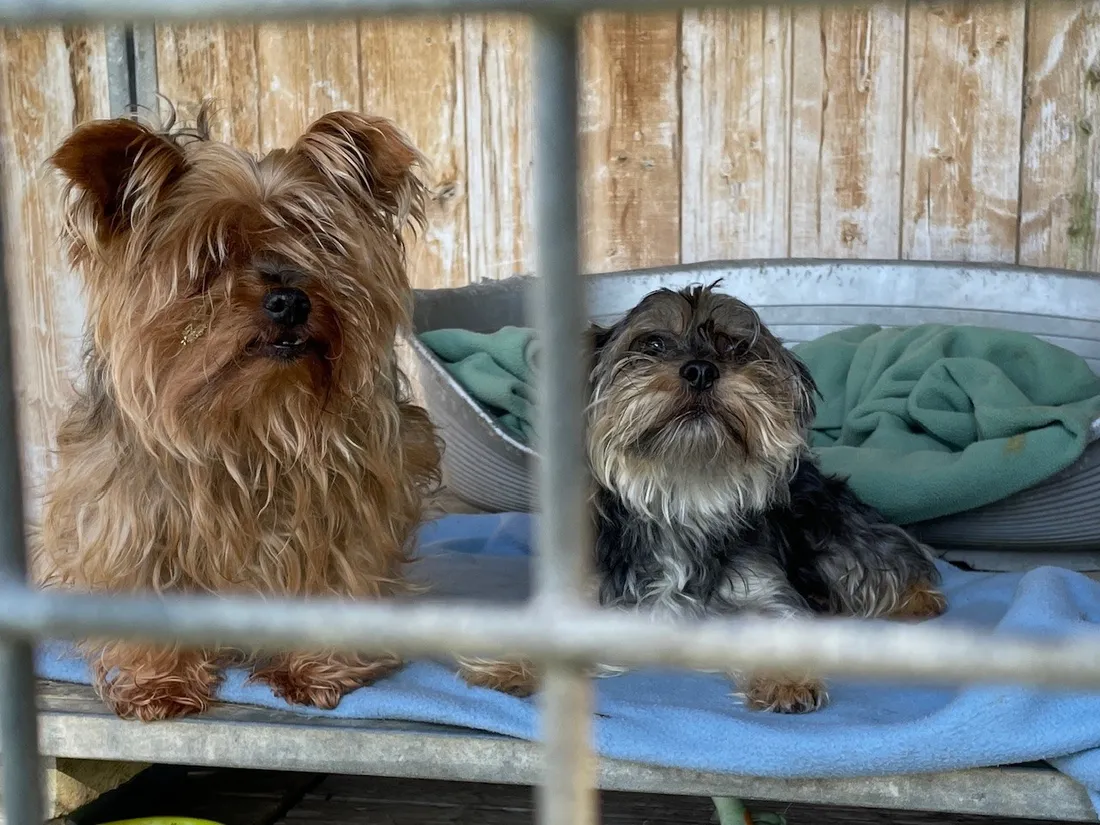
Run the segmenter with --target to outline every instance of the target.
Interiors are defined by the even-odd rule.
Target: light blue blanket
[[[744,711],[721,676],[649,670],[597,681],[597,748],[606,756],[677,767],[779,777],[819,778],[951,770],[1046,759],[1090,789],[1095,805],[1100,803],[1100,693],[1043,692],[1016,687],[932,688],[837,682],[831,684],[831,705],[817,713],[795,717]],[[950,611],[938,621],[992,627],[999,631],[1064,635],[1100,622],[1100,585],[1079,574],[1048,567],[1023,574],[985,574],[964,572],[942,565]],[[336,710],[323,715],[444,723],[534,740],[538,728],[535,702],[465,686],[447,666],[422,660],[377,685],[348,695]],[[421,536],[421,576],[441,583],[441,596],[524,599],[530,516],[449,516],[425,527]],[[62,681],[88,683],[88,670],[62,643],[40,648],[37,667],[42,677]],[[244,672],[231,671],[219,694],[223,701],[286,709],[264,685],[246,685]]]

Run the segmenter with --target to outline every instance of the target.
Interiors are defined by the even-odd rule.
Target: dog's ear
[[[590,345],[593,351],[598,355],[603,348],[608,344],[614,332],[614,327],[605,328],[595,324],[591,324],[588,333]]]
[[[808,368],[800,358],[788,349],[784,349],[791,367],[792,376],[796,386],[796,415],[800,427],[805,428],[811,426],[816,415],[816,399],[823,398]]]
[[[423,158],[405,135],[388,120],[347,111],[337,111],[325,115],[312,124],[296,144],[295,150],[302,153],[329,183],[360,203],[362,207],[386,220],[398,234],[406,224],[421,226],[424,220],[425,187],[415,172],[415,167],[424,165]]]
[[[77,127],[53,154],[50,161],[65,177],[77,196],[71,212],[74,221],[82,224],[81,232],[92,229],[99,240],[127,231],[147,214],[162,193],[183,174],[186,164],[183,154],[176,144],[135,121],[122,118],[89,122]]]
[[[595,324],[591,324],[585,334],[586,353],[588,360],[588,368],[589,376],[596,369],[604,349],[613,337],[615,327],[605,328]]]

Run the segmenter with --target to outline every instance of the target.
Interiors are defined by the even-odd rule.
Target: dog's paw
[[[204,654],[178,651],[152,646],[117,644],[104,649],[91,662],[95,687],[100,697],[119,718],[149,722],[158,721],[205,712],[214,701],[214,693],[223,675],[211,657]]]
[[[743,693],[746,707],[755,710],[792,714],[808,713],[819,709],[827,702],[828,695],[824,683],[818,679],[804,678],[799,679],[791,678],[755,677],[748,680]]]
[[[889,614],[888,618],[896,620],[925,620],[935,618],[943,614],[947,608],[947,601],[943,594],[928,583],[919,583],[910,587],[903,595],[899,601],[899,606]]]
[[[397,657],[383,657],[372,659],[339,656],[317,657],[293,655],[277,659],[255,669],[249,681],[267,683],[275,695],[291,704],[310,706],[327,710],[336,708],[344,696],[357,688],[370,685],[400,668],[402,663]]]
[[[205,712],[213,702],[213,693],[219,680],[216,672],[191,672],[192,678],[186,679],[177,674],[166,674],[153,679],[139,678],[144,675],[121,669],[113,673],[110,680],[98,685],[100,695],[104,701],[120,718],[148,722],[160,721]]]
[[[176,695],[164,695],[151,691],[147,694],[143,694],[139,691],[134,691],[119,697],[112,692],[104,696],[105,703],[122,719],[150,722],[161,721],[205,712],[210,704],[210,697],[183,693]]]
[[[538,680],[532,665],[527,662],[498,662],[478,660],[461,660],[459,664],[459,672],[466,683],[472,686],[491,689],[521,698],[527,698],[538,691]]]
[[[266,675],[260,679],[270,686],[274,695],[290,704],[316,707],[320,709],[331,710],[338,706],[344,695],[355,687],[349,687],[343,683],[318,681],[312,682],[293,677],[289,673],[280,672]]]

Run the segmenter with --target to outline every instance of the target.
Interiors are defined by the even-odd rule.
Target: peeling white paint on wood
[[[468,281],[468,238],[466,179],[467,148],[462,23],[460,17],[426,17],[395,20],[365,19],[360,22],[361,73],[364,111],[394,119],[426,156],[432,166],[427,175],[433,192],[428,211],[428,229],[410,252],[410,275],[418,288],[460,285]]]
[[[1100,267],[1100,59],[1100,2],[1058,1],[1033,5],[1029,13],[1028,66],[1024,114],[1019,261],[1025,264],[1097,271]]]
[[[85,306],[79,279],[69,265],[61,239],[62,221],[60,180],[47,165],[47,160],[80,119],[110,116],[106,66],[106,43],[102,28],[56,28],[3,30],[0,36],[0,85],[7,91],[0,103],[0,144],[4,166],[5,246],[13,326],[20,420],[29,512],[37,514],[41,485],[51,464],[54,432],[72,396],[80,356]]]
[[[468,276],[471,281],[501,278],[534,271],[533,153],[534,149],[532,84],[529,54],[531,42],[529,19],[510,15],[475,15],[464,18],[464,67],[469,215],[469,245]]]
[[[791,158],[791,255],[795,257],[894,258],[899,250],[904,82],[905,5],[892,3],[863,6],[798,7],[794,12],[793,116]]]
[[[914,4],[910,7],[905,176],[904,182],[902,258],[921,259],[1012,262],[1016,259],[1020,164],[1019,154],[1024,67],[1025,17],[1023,0],[1001,3]]]
[[[724,258],[783,257],[788,253],[790,222],[791,11],[777,8],[750,8],[685,11],[682,22],[682,136],[681,193],[682,261],[689,262]]]
[[[583,125],[581,147],[582,201],[581,238],[583,270],[590,272],[676,263],[680,256],[679,29],[677,15],[640,15],[600,13],[586,17],[582,29],[581,65],[583,89],[580,118]]]

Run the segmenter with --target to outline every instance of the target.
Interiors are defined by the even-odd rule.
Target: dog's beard
[[[714,409],[714,404],[702,399],[697,401],[677,402],[663,419],[636,437],[630,449],[638,458],[663,464],[676,460],[704,475],[722,471],[741,458],[747,457],[749,448],[743,428],[738,421]]]
[[[605,384],[596,383],[590,405],[589,456],[596,481],[616,493],[639,514],[672,522],[701,522],[764,510],[787,490],[786,483],[805,442],[794,418],[773,397],[746,382],[709,395],[688,396],[673,388],[654,370],[642,369],[629,376],[622,371]]]

